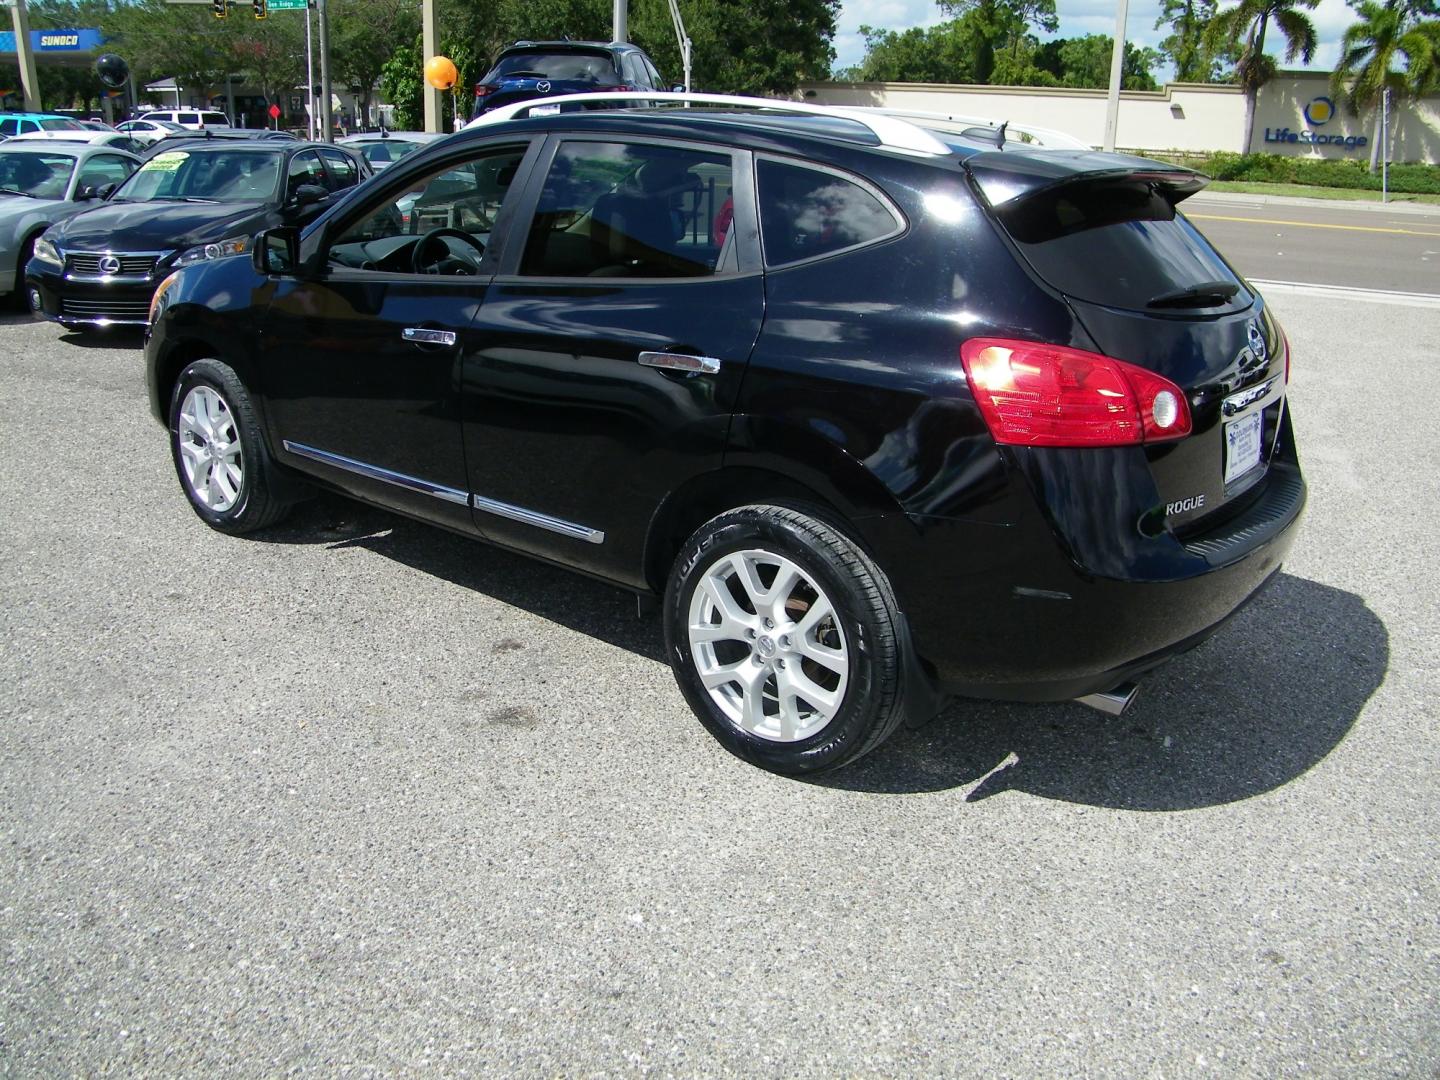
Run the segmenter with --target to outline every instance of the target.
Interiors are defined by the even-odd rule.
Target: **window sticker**
[[[161,154],[142,165],[140,171],[144,173],[152,173],[159,172],[163,173],[176,172],[190,155],[184,152],[176,151],[170,151]]]

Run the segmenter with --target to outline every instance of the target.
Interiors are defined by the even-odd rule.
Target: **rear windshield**
[[[75,120],[66,118],[46,118],[39,122],[42,130],[84,130],[84,126]]]
[[[1061,292],[1076,299],[1132,310],[1186,310],[1209,314],[1246,307],[1254,299],[1201,233],[1151,184],[1108,180],[1094,183],[1074,183],[1021,200],[1017,206],[1003,209],[998,216],[1038,274]]]
[[[615,67],[609,53],[550,53],[537,51],[510,54],[501,58],[483,81],[489,82],[499,78],[523,77],[527,74],[554,80],[571,80],[612,83],[616,81]]]

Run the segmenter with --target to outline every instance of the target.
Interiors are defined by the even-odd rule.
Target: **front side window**
[[[97,189],[107,185],[122,183],[133,172],[134,165],[126,159],[111,155],[97,155],[89,159],[82,168],[77,183],[77,190],[88,187]]]
[[[562,144],[549,170],[526,241],[520,272],[527,276],[692,278],[703,277],[734,268],[729,225],[733,211],[733,166],[729,154],[666,146],[603,142],[578,141]]]
[[[321,154],[324,158],[330,177],[329,184],[331,191],[339,191],[354,186],[358,180],[358,170],[353,160],[343,152],[335,150],[321,150]]]
[[[0,194],[21,194],[41,198],[62,199],[75,165],[75,158],[67,155],[0,151]]]
[[[177,150],[164,152],[145,162],[113,196],[117,201],[192,200],[231,202],[265,201],[272,197],[277,186],[280,158],[279,152],[260,150],[232,150],[201,152]]]
[[[297,154],[291,158],[288,169],[286,185],[286,199],[294,199],[299,188],[303,186],[319,186],[329,191],[328,184],[324,168],[317,151],[309,150]]]
[[[826,255],[895,235],[903,228],[903,223],[885,203],[861,185],[832,172],[764,159],[756,166],[762,237],[767,265],[778,266]]]
[[[509,147],[446,166],[421,177],[402,190],[389,192],[378,205],[373,203],[339,235],[328,254],[330,265],[398,273],[476,274],[496,218],[518,172],[527,147]]]
[[[207,112],[202,115],[203,122],[208,125],[223,126],[229,126],[229,120],[223,113],[215,112]]]

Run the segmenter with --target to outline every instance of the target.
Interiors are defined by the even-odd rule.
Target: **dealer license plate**
[[[1249,415],[1225,425],[1224,431],[1226,450],[1224,484],[1228,485],[1260,464],[1263,420],[1263,412],[1257,411]]]
[[[560,105],[556,104],[548,104],[531,107],[528,111],[530,116],[541,116],[554,115],[560,113],[561,109]]]

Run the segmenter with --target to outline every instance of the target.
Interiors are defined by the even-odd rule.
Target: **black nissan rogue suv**
[[[180,485],[200,518],[227,534],[267,527],[316,485],[583,572],[660,600],[667,654],[682,692],[705,726],[731,751],[770,770],[799,775],[848,763],[955,696],[1056,701],[1104,692],[1206,638],[1278,572],[1306,498],[1286,403],[1289,345],[1263,301],[1176,208],[1205,178],[1153,160],[1006,142],[1004,130],[956,130],[847,111],[758,112],[729,107],[571,113],[480,125],[406,158],[306,227],[266,231],[249,257],[199,262],[165,279],[155,299],[146,349],[151,408],[168,430]]]

